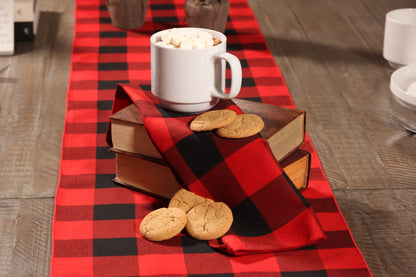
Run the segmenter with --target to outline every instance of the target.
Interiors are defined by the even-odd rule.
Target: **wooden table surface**
[[[393,70],[382,57],[383,34],[385,14],[392,9],[416,6],[416,0],[317,0],[313,1],[291,0],[270,1],[248,0],[257,17],[268,44],[282,72],[297,107],[307,111],[307,130],[322,162],[324,170],[348,225],[374,276],[414,276],[416,269],[416,137],[404,131],[387,117],[387,111],[416,122],[416,112],[408,110],[396,102],[389,90],[389,79]],[[17,42],[15,56],[0,57],[0,68],[10,63],[9,69],[0,74],[0,276],[48,276],[51,251],[51,228],[55,192],[58,179],[60,157],[74,20],[74,1],[43,0],[39,3],[42,10],[38,35],[35,42]]]

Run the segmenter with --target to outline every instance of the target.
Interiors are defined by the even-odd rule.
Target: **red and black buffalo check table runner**
[[[104,0],[76,0],[75,31],[63,142],[59,182],[56,194],[52,239],[51,276],[372,276],[339,210],[318,158],[308,135],[302,148],[312,153],[309,187],[301,193],[306,200],[300,197],[305,211],[314,210],[313,214],[327,238],[313,244],[293,250],[262,253],[239,256],[226,255],[214,248],[222,246],[195,240],[183,234],[167,241],[155,243],[143,239],[137,231],[141,220],[146,214],[157,208],[166,206],[166,202],[112,183],[115,172],[115,156],[107,150],[106,133],[118,83],[131,83],[123,87],[141,91],[150,91],[150,37],[154,32],[164,29],[185,26],[184,0],[150,0],[145,22],[141,29],[127,31],[115,28],[112,24]],[[243,83],[239,97],[251,100],[289,107],[295,107],[280,71],[267,47],[254,15],[245,0],[232,0],[225,34],[228,40],[227,49],[241,60],[243,71]],[[214,193],[222,200],[221,194]],[[246,254],[236,251],[237,255]],[[269,233],[260,228],[260,232]],[[206,195],[214,194],[206,191]]]

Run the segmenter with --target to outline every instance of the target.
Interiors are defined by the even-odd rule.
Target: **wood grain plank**
[[[0,251],[1,256],[0,263],[0,276],[49,276],[49,271],[51,244],[51,234],[52,218],[54,206],[54,199],[11,199],[9,200],[0,200],[0,232],[1,230]]]
[[[365,257],[374,276],[413,276],[416,271],[416,264],[414,261],[414,253],[416,253],[416,229],[415,218],[416,204],[414,200],[416,197],[416,189],[410,190],[336,190],[335,194],[339,206],[354,236],[355,241]]]
[[[70,65],[70,57],[73,34],[71,30],[73,23],[72,15],[74,3],[70,2],[58,6],[66,15],[55,12],[41,12],[38,33],[34,42],[16,42],[16,55],[9,57],[0,57],[0,64],[10,64],[10,68],[6,71],[0,84],[0,119],[2,123],[0,127],[0,155],[2,159],[2,165],[0,169],[0,196],[4,198],[25,197],[53,197],[57,183],[60,157],[61,143],[65,112],[65,101]]]
[[[10,271],[10,266],[12,258],[12,254],[15,242],[16,223],[18,215],[19,209],[19,203],[16,201],[8,201],[0,200],[0,236],[0,276],[7,276]]]

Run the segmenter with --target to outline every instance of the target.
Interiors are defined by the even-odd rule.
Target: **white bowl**
[[[416,111],[416,64],[411,64],[400,68],[393,72],[391,76],[390,83],[390,89],[393,94],[399,103],[408,108],[412,110]]]

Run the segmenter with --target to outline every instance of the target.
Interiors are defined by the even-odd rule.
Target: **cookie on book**
[[[219,136],[226,138],[243,138],[251,136],[256,134],[261,131],[264,127],[264,122],[261,117],[254,114],[241,114],[236,116],[235,120],[229,124],[223,127],[217,129],[216,132]]]
[[[146,215],[142,221],[139,228],[141,235],[145,238],[151,241],[161,241],[169,239],[177,235],[183,230],[186,225],[187,221],[187,216],[185,212],[181,209],[177,208],[160,208],[153,211]]]
[[[221,237],[227,233],[231,226],[233,221],[233,217],[231,209],[223,202],[204,202],[195,206],[187,213],[188,221],[185,228],[188,234],[194,238],[200,240],[210,240],[217,239]]]
[[[212,202],[214,201],[200,196],[199,196],[192,192],[185,189],[179,189],[173,196],[170,201],[168,206],[170,207],[179,208],[183,210],[186,213],[192,208],[196,205],[197,205],[204,202]]]
[[[214,110],[203,113],[194,118],[191,122],[190,127],[192,131],[200,132],[201,131],[208,131],[216,129],[225,126],[230,123],[235,119],[237,115],[234,111],[226,109],[222,109],[220,110]]]

